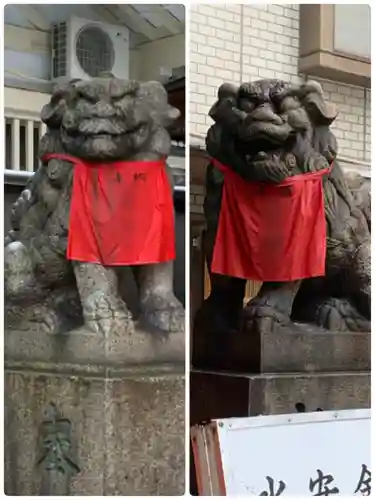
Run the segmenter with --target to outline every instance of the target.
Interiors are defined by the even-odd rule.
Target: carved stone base
[[[257,375],[233,374],[213,372],[193,371],[190,375],[190,391],[191,395],[190,418],[190,424],[193,425],[205,420],[216,418],[244,417],[262,414],[269,415],[293,413],[297,411],[335,410],[363,408],[370,408],[371,387],[370,372],[351,373],[347,372],[336,373],[298,374],[269,374]]]
[[[100,334],[82,330],[65,334],[49,334],[36,329],[32,331],[26,330],[19,331],[9,330],[5,332],[5,359],[42,362],[58,362],[82,365],[86,364],[102,366],[103,370],[118,365],[118,368],[146,363],[156,364],[165,363],[184,363],[185,357],[185,337],[184,332],[167,334],[160,332],[149,332],[137,328],[132,334],[120,336],[113,334],[106,337]]]
[[[46,408],[53,403],[71,427],[72,444],[75,448],[75,462],[81,471],[67,478],[70,495],[104,496],[163,495],[183,495],[185,486],[185,409],[184,366],[160,366],[156,367],[141,365],[131,371],[128,366],[107,368],[94,363],[90,365],[28,361],[12,361],[7,358],[5,368],[5,495],[39,495],[44,481],[44,493],[48,484],[57,484],[45,478],[56,473],[46,471],[44,460],[38,465],[40,458],[40,429]],[[60,473],[60,486],[65,474]],[[63,458],[62,463],[68,465],[69,460]]]
[[[293,324],[289,327],[277,327],[270,333],[265,333],[254,331],[237,331],[222,333],[213,332],[209,330],[209,322],[195,322],[193,336],[193,366],[198,369],[209,370],[222,370],[239,373],[261,373],[310,372],[325,371],[329,372],[342,371],[365,371],[370,370],[371,349],[370,344],[371,333],[349,333],[327,331],[310,325],[300,324]]]
[[[7,495],[37,495],[49,489],[55,490],[48,494],[69,495],[127,496],[138,495],[183,495],[185,486],[185,426],[184,333],[165,335],[147,333],[137,328],[133,335],[125,337],[110,335],[106,337],[83,331],[77,334],[51,335],[36,331],[5,331],[5,491]],[[62,417],[58,423],[45,422],[44,412],[52,405]],[[70,428],[73,451],[67,446],[64,433],[54,429]],[[59,458],[67,469],[66,474],[59,469],[47,470],[47,465],[57,463]],[[50,429],[51,439],[45,431],[44,446],[40,442],[41,428]],[[57,435],[60,440],[57,446],[52,446]],[[56,449],[63,457],[56,456]]]

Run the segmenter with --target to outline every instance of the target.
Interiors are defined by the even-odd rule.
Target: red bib
[[[214,159],[214,166],[224,174],[224,183],[218,229],[215,244],[211,272],[249,280],[265,282],[276,282],[291,281],[325,275],[326,245],[326,227],[322,178],[330,169],[291,177],[278,184],[269,184],[261,182],[248,182]]]
[[[175,243],[174,210],[172,192],[163,161],[129,162],[113,162],[104,164],[90,163],[68,155],[58,154],[49,154],[43,160],[55,158],[72,162],[74,166],[73,188],[70,210],[67,256],[69,260],[98,263],[108,266],[149,264],[169,261],[175,259]]]

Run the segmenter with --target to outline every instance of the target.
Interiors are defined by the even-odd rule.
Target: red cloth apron
[[[164,161],[113,162],[104,164],[90,163],[68,155],[58,154],[48,154],[42,160],[47,161],[54,158],[72,162],[74,166],[73,186],[70,210],[67,256],[69,260],[98,263],[108,266],[148,264],[169,261],[175,259],[175,242],[174,209],[172,192],[168,179]]]
[[[326,243],[326,227],[322,178],[330,169],[291,177],[278,184],[269,184],[261,182],[248,182],[214,159],[213,165],[224,174],[224,182],[220,215],[211,269],[213,273],[262,282],[273,281],[278,282],[291,281],[325,275]]]

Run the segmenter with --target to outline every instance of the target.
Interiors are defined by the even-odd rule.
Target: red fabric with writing
[[[284,282],[325,275],[326,243],[326,227],[322,178],[330,169],[291,177],[278,184],[270,184],[259,182],[247,182],[227,167],[214,160],[214,167],[224,173],[224,182],[221,209],[211,269],[213,273],[242,278],[248,280]]]
[[[69,232],[67,254],[68,259],[77,261],[99,263],[110,266],[147,264],[169,261],[175,259],[175,241],[174,210],[172,192],[168,179],[164,161],[113,162],[102,164],[86,162],[68,155],[49,154],[43,160],[56,158],[72,162],[74,166],[73,184],[69,223]]]

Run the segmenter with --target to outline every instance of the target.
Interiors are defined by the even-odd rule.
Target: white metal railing
[[[4,179],[6,184],[24,185],[33,174],[38,167],[39,163],[38,156],[38,145],[40,138],[46,133],[46,125],[42,122],[38,116],[32,113],[22,113],[5,108],[5,164]],[[181,179],[184,175],[185,169],[185,156],[173,156],[169,157],[168,162],[177,179]],[[185,186],[178,182],[173,189],[177,192],[185,192]]]
[[[38,156],[38,145],[40,138],[46,133],[46,127],[39,117],[29,113],[22,113],[5,108],[5,181],[9,183],[23,184],[33,174],[39,165]]]

